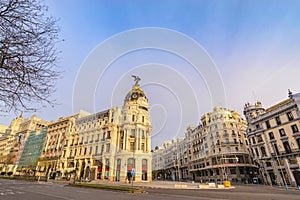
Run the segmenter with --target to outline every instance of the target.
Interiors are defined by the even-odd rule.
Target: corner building
[[[299,133],[300,125],[300,93],[292,94],[289,90],[289,98],[274,105],[266,109],[262,107],[261,101],[254,104],[246,103],[244,109],[244,114],[246,117],[249,125],[247,131],[247,135],[252,157],[259,167],[260,173],[265,184],[274,185],[288,185],[295,186],[300,185],[300,131]]]
[[[65,177],[69,174],[75,173],[77,178],[90,179],[92,180],[101,179],[113,181],[124,181],[130,177],[132,171],[134,171],[134,180],[138,182],[152,180],[151,168],[152,156],[150,151],[151,145],[151,130],[150,117],[148,111],[149,107],[148,100],[145,94],[141,89],[137,81],[126,96],[122,108],[114,107],[104,111],[78,118],[75,122],[75,133],[70,136],[63,154],[64,171]]]
[[[205,114],[201,118],[201,124],[193,130],[191,134],[190,133],[191,148],[190,173],[192,180],[196,180],[202,182],[218,182],[224,180],[229,180],[233,183],[251,183],[257,177],[258,173],[257,167],[252,162],[252,160],[248,151],[246,137],[246,130],[247,124],[245,120],[244,121],[238,112],[221,107],[214,107],[213,112]]]

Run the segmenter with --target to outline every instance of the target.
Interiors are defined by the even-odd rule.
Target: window
[[[284,148],[286,152],[287,153],[291,153],[292,152],[288,141],[284,141],[283,144]]]
[[[299,132],[298,128],[296,124],[295,124],[291,126],[293,133],[295,133]]]
[[[135,142],[130,142],[130,150],[134,150],[135,148]]]
[[[255,138],[253,136],[252,141],[253,142],[251,143],[256,144]]]
[[[132,115],[132,122],[136,121],[135,120],[135,115]]]
[[[141,132],[142,134],[141,135],[142,139],[145,139],[145,131],[143,129]]]
[[[275,118],[277,125],[280,125],[281,123],[280,117],[279,116],[275,117]]]
[[[227,130],[224,130],[224,136],[227,137],[228,135]]]
[[[290,164],[297,164],[297,159],[295,158],[289,158],[289,160],[288,160]]]
[[[104,145],[102,145],[101,148],[101,155],[103,153],[104,149]]]
[[[229,139],[227,137],[225,140],[226,145],[227,144],[229,144]]]
[[[131,129],[131,133],[130,138],[134,138],[135,136],[135,129]]]
[[[292,113],[290,112],[288,112],[287,115],[289,121],[293,120],[294,118]]]
[[[108,144],[106,144],[106,153],[109,153],[110,151],[110,143]]]
[[[269,121],[264,122],[266,123],[266,126],[268,129],[271,128],[270,123]]]
[[[145,120],[145,117],[143,115],[142,117],[142,122],[146,121]]]
[[[300,150],[300,138],[297,138],[296,141],[298,145],[298,146]]]
[[[277,156],[279,154],[279,150],[278,149],[277,144],[273,144],[273,148]]]
[[[268,132],[270,140],[273,140],[274,139],[274,135],[273,132],[269,132],[269,134]]]
[[[98,146],[96,146],[95,153],[96,154],[98,154]]]
[[[266,162],[266,166],[269,167],[273,166],[272,165],[272,163],[270,162]]]
[[[258,136],[257,137],[258,143],[261,142],[263,142],[263,139],[261,135],[260,135]]]
[[[259,153],[257,148],[255,148],[256,156],[259,157]]]
[[[141,150],[144,151],[145,151],[145,144],[143,142],[141,145]]]
[[[279,129],[280,136],[282,137],[286,136],[286,134],[284,130],[285,129]]]
[[[226,148],[227,152],[230,152],[232,150],[230,149],[232,148],[228,147]]]
[[[260,148],[261,150],[261,152],[264,158],[266,155],[265,147],[261,146]]]
[[[232,131],[232,137],[235,137],[236,135],[235,131],[233,129]]]
[[[230,174],[236,174],[236,168],[230,168]]]
[[[107,134],[107,139],[111,139],[111,131],[108,131]]]
[[[92,147],[90,147],[89,153],[91,156],[92,152]]]
[[[127,161],[127,170],[132,170],[132,168],[135,168],[135,159],[133,158],[129,158]]]
[[[142,180],[147,180],[147,176],[148,164],[148,160],[147,159],[143,159],[142,162],[142,169],[143,175],[142,176]]]
[[[245,174],[244,168],[243,167],[239,167],[239,173],[241,174]]]
[[[260,125],[258,124],[256,124],[256,129],[260,129]]]

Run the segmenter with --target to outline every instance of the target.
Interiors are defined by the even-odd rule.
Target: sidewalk
[[[133,186],[135,187],[148,188],[156,188],[173,189],[224,189],[224,186],[222,185],[218,185],[218,188],[217,188],[215,184],[204,184],[189,182],[161,181],[153,181],[151,182],[133,182]],[[118,182],[109,181],[103,180],[94,180],[89,183],[94,184],[99,184],[112,185],[127,186],[127,187],[132,185],[132,183]]]

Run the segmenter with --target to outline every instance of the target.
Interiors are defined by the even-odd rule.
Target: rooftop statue
[[[133,85],[138,86],[139,86],[138,82],[142,79],[138,76],[134,75],[131,76],[134,78],[135,84]]]

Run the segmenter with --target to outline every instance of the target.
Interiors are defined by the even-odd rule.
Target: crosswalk
[[[0,187],[0,198],[1,196],[4,197],[2,196],[13,195],[19,194],[23,194],[26,193],[22,191],[9,189]]]
[[[7,196],[16,195],[21,195],[26,193],[26,190],[31,189],[40,189],[50,187],[54,186],[53,185],[53,183],[45,182],[35,183],[32,185],[28,185],[23,183],[25,182],[14,181],[10,181],[8,184],[2,183],[0,181],[0,199],[6,199],[9,197]],[[56,185],[59,187],[63,187],[63,185]]]

